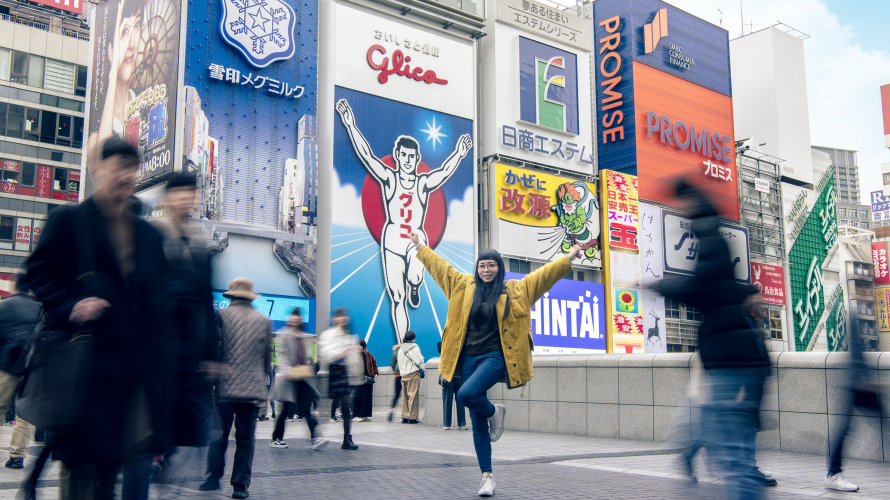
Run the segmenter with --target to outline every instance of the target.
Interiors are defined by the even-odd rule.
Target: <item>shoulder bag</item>
[[[407,359],[419,369],[420,377],[421,379],[425,378],[425,371],[423,367],[422,367],[412,359],[411,359],[406,350],[405,354]]]

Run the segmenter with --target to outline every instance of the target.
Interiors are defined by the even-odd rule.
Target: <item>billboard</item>
[[[500,252],[506,255],[545,261],[556,260],[570,251],[573,245],[578,244],[583,248],[581,259],[572,264],[576,266],[601,267],[600,244],[600,205],[595,184],[553,175],[537,170],[526,169],[495,162],[493,189],[495,210]]]
[[[348,307],[354,332],[367,341],[369,350],[380,359],[388,359],[393,345],[400,342],[409,329],[417,332],[417,341],[426,356],[433,356],[444,326],[448,306],[444,295],[425,270],[408,235],[417,231],[424,242],[460,272],[474,272],[475,203],[474,178],[475,63],[473,45],[418,29],[412,25],[338,4],[335,9],[337,25],[334,100],[331,272],[331,308]],[[415,69],[407,72],[405,62]]]
[[[761,300],[765,303],[777,305],[785,305],[785,287],[784,268],[780,266],[751,262],[752,282],[758,289],[761,296]]]
[[[882,105],[882,113],[884,129],[885,143],[886,147],[890,148],[890,84],[880,86]]]
[[[34,0],[36,3],[70,12],[76,14],[83,14],[83,0]]]
[[[493,44],[493,58],[480,67],[482,74],[483,104],[487,109],[482,129],[484,150],[482,156],[498,154],[585,175],[594,174],[594,151],[590,118],[590,93],[583,89],[590,89],[590,63],[589,50],[579,49],[577,41],[588,38],[592,32],[588,22],[577,22],[580,18],[568,11],[549,10],[551,19],[547,21],[553,29],[542,34],[535,16],[541,13],[547,16],[548,9],[532,2],[518,2],[511,0],[498,0],[498,7],[501,17],[511,12],[509,19],[518,20],[499,23],[493,35],[482,40],[483,51]],[[556,25],[562,22],[571,24],[573,31],[566,31]]]
[[[870,194],[871,208],[872,206],[873,221],[890,220],[890,200],[884,195],[883,191],[872,191]]]
[[[648,286],[662,280],[664,275],[664,253],[661,208],[651,205],[640,203],[640,246],[641,272],[643,288],[642,292],[643,296],[642,304],[643,326],[646,333],[645,349],[647,353],[667,352],[666,340],[665,305],[664,297]]]
[[[679,274],[693,275],[697,264],[700,244],[700,240],[692,230],[693,220],[679,213],[663,210],[663,217],[665,268],[667,272]],[[719,224],[718,230],[722,237],[726,240],[733,263],[735,279],[741,282],[750,282],[748,235],[748,230],[744,227],[725,224]]]
[[[88,120],[85,191],[87,197],[93,192],[93,186],[89,168],[98,159],[102,143],[114,134],[138,148],[141,158],[136,182],[141,183],[173,171],[175,162],[174,148],[179,85],[181,80],[180,67],[182,12],[182,0],[101,0],[94,9],[91,36],[93,50],[88,101]]]
[[[314,300],[306,298],[298,298],[268,294],[260,296],[252,302],[252,306],[271,320],[273,332],[283,328],[293,310],[299,308],[301,317],[304,323],[304,333],[315,334],[315,311]],[[231,300],[223,296],[224,290],[214,290],[212,294],[214,310],[225,308],[231,304]]]
[[[531,308],[531,330],[534,347],[533,355],[600,353],[606,352],[605,315],[605,290],[603,284],[571,280],[561,279],[540,299]],[[505,280],[521,280],[525,274],[506,272]]]
[[[886,241],[871,242],[874,278],[875,285],[890,285],[890,272],[888,272],[887,255],[888,246]]]
[[[639,238],[640,224],[638,179],[634,176],[619,172],[601,171],[600,176],[605,206],[602,212],[602,224],[608,233],[603,239],[604,282],[607,287],[607,331],[608,335],[607,350],[611,353],[641,353],[645,351],[644,324],[641,305],[642,293]]]
[[[890,305],[890,288],[881,288],[875,290],[878,309],[878,320],[877,322],[878,330],[882,332],[890,332]]]

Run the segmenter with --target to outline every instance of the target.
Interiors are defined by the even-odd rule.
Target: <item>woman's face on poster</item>
[[[129,82],[135,70],[135,60],[139,42],[141,35],[142,24],[141,15],[135,14],[130,17],[122,18],[118,31],[118,39],[114,42],[118,45],[111,48],[120,50],[120,64],[117,76],[118,80],[125,82]]]

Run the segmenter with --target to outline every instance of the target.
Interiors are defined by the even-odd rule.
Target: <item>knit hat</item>
[[[253,301],[260,296],[253,291],[253,282],[249,278],[243,277],[238,277],[230,281],[229,290],[223,293],[223,296],[230,299],[237,298],[241,298]]]

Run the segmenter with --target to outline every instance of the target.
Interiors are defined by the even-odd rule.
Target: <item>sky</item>
[[[766,28],[780,21],[811,36],[804,41],[811,142],[815,145],[858,151],[862,203],[868,202],[869,191],[881,189],[881,163],[890,162],[890,152],[884,145],[880,92],[880,85],[890,84],[890,29],[886,26],[890,13],[890,2],[884,0],[666,0],[671,4],[714,24],[721,25],[728,30],[730,41],[742,34],[741,14],[744,14],[746,35],[750,30],[752,22],[754,31]],[[558,0],[562,3],[573,3],[566,0]]]

